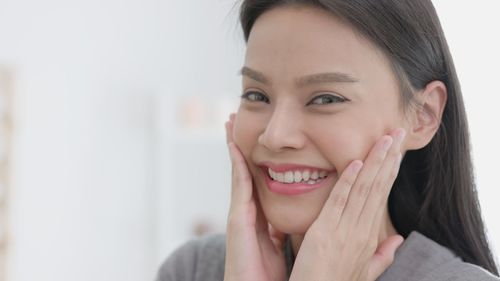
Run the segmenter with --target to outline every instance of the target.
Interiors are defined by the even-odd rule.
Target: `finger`
[[[365,245],[365,250],[371,254],[377,249],[379,241],[378,240],[383,222],[382,220],[384,215],[387,215],[389,218],[388,210],[385,204],[375,211],[376,213],[375,217],[372,222],[368,223],[370,225],[364,225],[358,226],[357,230],[363,233],[368,233],[369,241]]]
[[[352,231],[353,227],[357,225],[359,217],[367,200],[373,182],[385,160],[388,151],[393,141],[393,138],[389,136],[383,136],[373,147],[367,157],[363,168],[360,172],[354,184],[338,228],[345,230],[344,235],[348,235]],[[365,232],[364,234],[369,234]]]
[[[256,208],[256,215],[255,230],[259,243],[265,247],[272,249],[274,249],[278,252],[282,251],[283,240],[284,234],[283,234],[272,227],[268,221],[265,215],[259,198],[257,193],[254,188],[254,200]]]
[[[283,246],[285,242],[286,236],[286,234],[276,229],[269,223],[268,226],[269,230],[269,234],[273,243],[277,249],[282,249]]]
[[[228,145],[232,166],[232,179],[231,202],[231,209],[232,207],[244,204],[252,203],[252,178],[248,169],[244,158],[237,146],[232,141]]]
[[[277,251],[281,251],[283,250],[283,246],[285,243],[286,238],[286,234],[276,229],[270,224],[269,225],[269,237],[271,237],[271,241],[273,242],[274,246],[274,247]]]
[[[225,123],[226,137],[226,143],[229,144],[231,142],[233,142],[233,121],[228,121]]]
[[[388,193],[383,200],[381,204],[378,205],[378,209],[375,212],[376,214],[372,220],[365,222],[361,221],[359,226],[358,226],[357,230],[361,232],[366,232],[366,229],[371,229],[369,232],[372,240],[366,244],[366,250],[370,252],[376,251],[376,249],[381,245],[377,245],[378,241],[378,238],[382,224],[383,216],[389,217],[387,206]],[[401,153],[399,153],[399,156],[392,168],[393,169],[394,177],[395,178],[399,169],[399,164],[401,160]],[[379,266],[380,270],[384,271],[386,269],[382,266]],[[389,260],[389,264],[392,263],[393,255]],[[392,186],[394,180],[387,184]],[[371,278],[367,280],[372,280]]]
[[[256,226],[255,226],[257,234],[260,238],[264,238],[269,239],[270,233],[269,234],[268,222],[266,218],[258,195],[256,189],[255,185],[253,188],[253,192],[255,192],[253,196],[253,199],[255,203],[256,209]]]
[[[226,141],[227,143],[235,141],[233,139],[233,132],[234,122],[236,114],[235,113],[231,113],[229,116],[229,122],[228,120],[225,124],[226,132]]]
[[[370,265],[368,271],[369,280],[375,280],[393,263],[395,256],[396,251],[404,241],[403,237],[399,235],[395,235],[388,238],[381,243],[378,247],[370,262]]]
[[[359,172],[363,166],[363,162],[359,160],[355,160],[348,165],[344,170],[333,188],[318,217],[316,221],[317,223],[330,226],[334,229],[336,228],[344,211],[345,206],[346,206],[349,194]]]
[[[385,216],[389,217],[387,205],[388,195],[389,197],[389,192],[386,193],[388,194],[384,196],[381,203],[377,205],[378,210],[376,211],[376,215],[371,219],[369,215],[365,220],[361,219],[359,225],[357,229],[360,231],[368,231],[369,229],[370,236],[375,238],[379,235],[381,227],[383,223],[383,217]],[[401,160],[401,156],[399,156],[398,159],[393,167],[393,173],[397,175],[397,171],[399,170],[399,164]],[[392,186],[395,180],[393,180],[386,185]],[[377,244],[368,246],[375,248]],[[371,208],[370,206],[366,209]],[[396,177],[394,174],[394,178]]]
[[[401,156],[401,144],[404,138],[405,134],[404,130],[398,128],[393,134],[395,141],[384,162],[384,163],[374,181],[369,195],[358,219],[358,231],[366,231],[366,233],[373,233],[374,229],[373,225],[377,225],[380,224],[380,218],[376,217],[377,210],[381,209],[385,209],[385,203],[398,173]]]

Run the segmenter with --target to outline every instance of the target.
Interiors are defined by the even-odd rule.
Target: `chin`
[[[295,217],[289,216],[284,216],[278,214],[272,215],[267,219],[273,227],[279,231],[288,234],[300,235],[304,235],[312,224],[312,221],[306,218],[302,219],[299,219]]]
[[[310,199],[299,202],[290,202],[290,200],[280,200],[276,198],[262,198],[261,196],[260,201],[266,218],[273,227],[281,232],[288,234],[293,234],[302,235],[306,233],[309,228],[316,219],[321,209],[310,208],[312,206],[322,206],[322,203],[313,204]]]
[[[287,234],[304,235],[318,216],[331,191],[331,188],[322,188],[306,193],[294,196],[283,195],[271,192],[262,178],[257,178],[255,186],[258,194],[259,200],[265,216],[267,220],[273,227],[279,231]]]

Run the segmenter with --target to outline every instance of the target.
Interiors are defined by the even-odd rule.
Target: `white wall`
[[[185,232],[176,232],[169,219],[172,214],[161,211],[173,209],[171,194],[161,195],[174,189],[168,179],[167,160],[162,160],[158,155],[170,160],[169,144],[159,144],[157,140],[168,141],[172,126],[165,128],[166,120],[173,117],[174,111],[166,112],[161,104],[172,104],[178,96],[192,95],[223,96],[233,92],[239,84],[234,65],[241,63],[233,55],[236,44],[225,44],[225,38],[235,39],[236,22],[232,23],[226,18],[233,1],[157,1],[153,0],[105,1],[44,1],[0,1],[0,63],[13,67],[16,86],[15,145],[11,199],[9,281],[42,280],[151,280],[174,239]],[[164,121],[154,122],[158,115]]]
[[[158,75],[153,66],[161,50],[149,51],[159,45],[155,36],[160,32],[160,21],[149,16],[158,10],[151,1],[130,1],[122,5],[122,1],[82,1],[70,3],[66,1],[12,1],[1,3],[0,14],[1,59],[14,66],[16,81],[16,129],[14,174],[11,196],[11,238],[8,280],[143,280],[152,277],[152,251],[151,238],[153,225],[150,219],[150,154],[148,145],[150,141],[147,101],[141,96],[150,92]]]
[[[159,263],[172,249],[191,236],[192,220],[198,218],[212,219],[217,230],[223,230],[229,195],[229,169],[221,121],[239,95],[239,78],[236,73],[242,62],[243,46],[234,13],[230,13],[234,0],[205,1],[111,0],[62,1],[0,0],[0,63],[14,66],[16,81],[16,121],[13,181],[11,196],[11,233],[9,281],[57,280],[122,280],[126,281],[151,280]],[[499,210],[495,200],[498,196],[494,165],[500,155],[495,121],[500,120],[494,67],[500,64],[499,45],[494,29],[499,23],[493,12],[496,1],[477,1],[473,10],[464,3],[443,0],[435,1],[456,61],[470,118],[479,190],[485,216],[497,253],[500,253],[500,230],[492,215]],[[186,131],[178,126],[178,106],[197,99],[212,105],[207,112],[219,107],[222,114],[212,115],[201,131]]]

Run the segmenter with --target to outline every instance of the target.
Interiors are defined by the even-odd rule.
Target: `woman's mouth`
[[[270,168],[268,165],[260,166],[264,176],[266,184],[270,191],[276,193],[284,195],[297,195],[312,191],[321,187],[328,185],[336,174],[336,170],[330,171],[309,167],[301,167],[297,165],[288,164],[286,165],[274,165]]]

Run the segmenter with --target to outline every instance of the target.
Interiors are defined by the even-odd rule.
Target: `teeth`
[[[269,176],[274,180],[284,183],[298,183],[303,182],[309,184],[314,184],[318,182],[327,176],[329,172],[323,171],[313,171],[312,174],[310,170],[300,171],[288,171],[284,173],[276,172],[269,168],[268,169]]]
[[[284,178],[284,174],[282,173],[277,173],[277,175],[276,180],[280,182],[285,182]]]
[[[290,171],[289,171],[285,173],[285,177],[284,178],[286,183],[293,183],[294,181],[294,173]]]
[[[299,171],[295,171],[294,174],[294,182],[297,183],[301,182],[302,180],[302,173]]]
[[[302,173],[302,177],[304,181],[308,181],[310,177],[310,172],[307,170]]]
[[[274,179],[275,179],[275,175],[274,171],[273,171],[269,168],[268,167],[268,172],[271,178]]]

